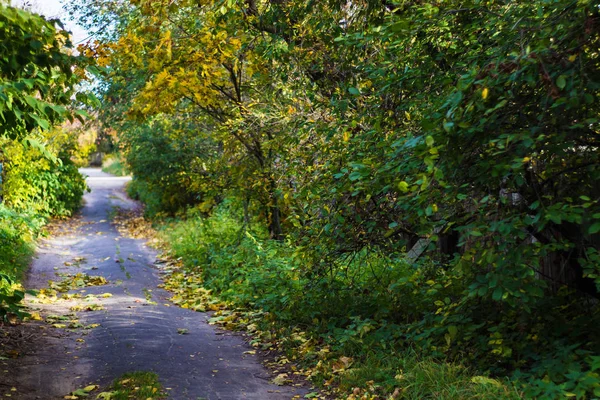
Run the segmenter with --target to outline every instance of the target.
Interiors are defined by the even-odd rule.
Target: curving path
[[[100,311],[78,311],[76,317],[82,325],[99,324],[96,328],[68,330],[54,328],[41,321],[32,325],[42,333],[34,339],[39,344],[14,362],[5,361],[3,369],[12,376],[5,384],[0,376],[0,391],[19,399],[60,399],[74,390],[90,384],[106,385],[125,372],[140,370],[156,372],[169,394],[169,399],[289,399],[307,392],[302,388],[279,386],[270,383],[272,377],[253,354],[244,353],[250,349],[239,336],[217,330],[205,322],[209,315],[175,307],[168,302],[169,293],[157,288],[160,281],[157,269],[153,267],[157,254],[140,240],[122,237],[110,223],[109,216],[114,207],[131,208],[137,205],[125,196],[122,188],[129,178],[118,178],[93,169],[82,169],[92,190],[85,195],[81,222],[70,232],[42,242],[30,272],[29,288],[44,288],[48,279],[59,280],[57,273],[100,275],[108,279],[109,285],[88,287],[70,292],[84,295],[110,293],[112,297],[98,299],[105,309]],[[62,301],[50,304],[34,304],[43,315],[72,313],[73,301]],[[178,334],[179,329],[187,329],[187,334]],[[12,393],[7,387],[15,384]]]

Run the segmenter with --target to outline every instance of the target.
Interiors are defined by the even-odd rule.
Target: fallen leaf
[[[287,373],[283,373],[278,375],[271,381],[275,384],[279,386],[281,386],[285,385],[288,381],[287,377],[288,375]]]
[[[98,387],[99,389],[99,385],[89,385],[82,389],[86,392],[90,392],[97,389]]]

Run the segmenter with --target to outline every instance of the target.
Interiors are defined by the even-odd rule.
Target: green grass
[[[518,399],[522,398],[521,394],[509,381],[492,379],[478,374],[462,365],[429,358],[422,359],[414,351],[407,351],[402,354],[385,354],[381,352],[369,354],[363,360],[340,375],[339,381],[342,392],[353,392],[357,388],[361,388],[361,395],[367,390],[371,393],[397,393],[403,399],[412,399],[416,400],[427,399],[461,400],[466,399]]]
[[[107,398],[111,400],[133,400],[163,399],[166,397],[161,385],[158,381],[158,375],[152,372],[138,371],[126,373],[115,380],[109,390],[100,394],[97,398]]]
[[[119,154],[111,154],[106,156],[103,162],[102,171],[117,176],[126,176],[131,173],[129,168],[122,156]]]

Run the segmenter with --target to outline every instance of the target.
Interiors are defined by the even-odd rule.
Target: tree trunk
[[[278,197],[276,193],[276,184],[273,178],[269,176],[269,183],[268,190],[269,194],[268,217],[269,229],[270,237],[275,240],[283,241],[283,232],[281,224],[281,211],[279,205]]]
[[[279,208],[277,205],[269,206],[269,232],[272,239],[280,241],[283,240],[283,233],[281,225],[281,213]],[[275,200],[277,199],[272,199]]]

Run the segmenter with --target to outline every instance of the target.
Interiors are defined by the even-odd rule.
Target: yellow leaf
[[[488,88],[484,88],[482,91],[481,95],[484,100],[488,97],[489,92]]]
[[[574,54],[570,56],[569,55],[568,59],[570,62],[574,62],[576,60],[577,56],[578,55]]]
[[[350,132],[346,131],[347,132],[344,132],[343,136],[343,140],[344,142],[348,142],[350,137]]]
[[[39,313],[35,312],[33,312],[30,317],[32,320],[41,321],[42,319],[42,318]]]
[[[100,385],[90,385],[83,388],[83,391],[88,392],[90,392],[100,387],[98,386]]]
[[[271,381],[275,384],[279,386],[282,386],[286,384],[287,382],[287,373],[283,373],[278,375]]]

